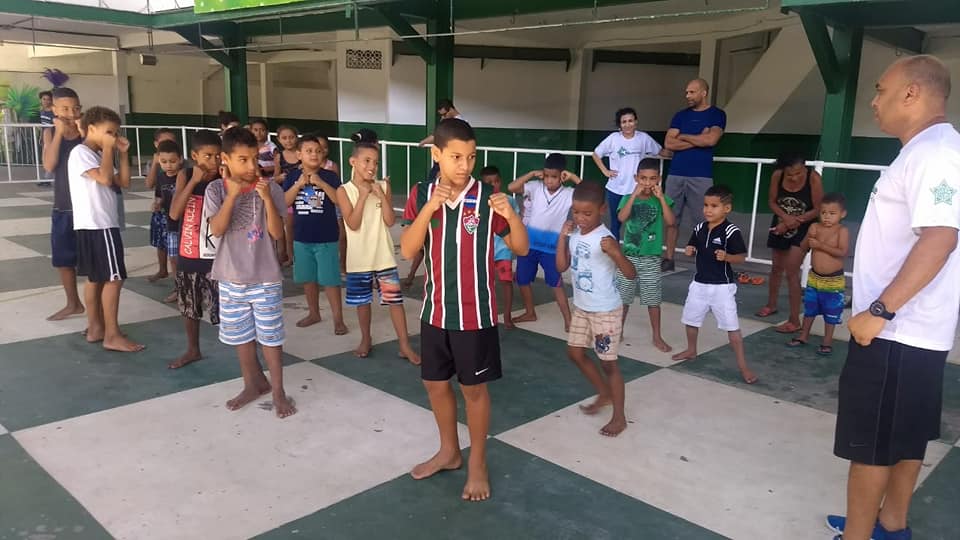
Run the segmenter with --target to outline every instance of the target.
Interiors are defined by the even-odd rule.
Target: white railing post
[[[187,137],[187,131],[186,126],[181,126],[181,137],[183,153],[183,160],[187,159],[190,155],[188,148]]]
[[[762,171],[762,163],[757,162],[753,197],[750,230],[750,237],[748,243],[748,248],[747,259],[750,260],[753,258],[753,248],[756,225],[760,186]]]
[[[580,156],[580,161],[579,176],[582,180],[583,179],[585,172],[586,157],[582,156]]]
[[[518,178],[518,152],[514,151],[513,154],[513,168],[511,180],[512,181]]]
[[[483,165],[485,168],[488,164],[488,150],[484,150],[483,156]]]
[[[406,146],[406,190],[405,194],[409,195],[411,191],[411,159],[410,146]]]
[[[341,182],[345,183],[350,180],[345,180],[344,177],[349,164],[344,161],[343,156],[343,140],[338,140],[338,145],[339,163],[341,174]]]
[[[37,180],[41,181],[42,178],[41,173],[41,166],[42,158],[40,154],[37,135],[36,128],[31,126],[31,133],[33,141],[33,145],[36,162]],[[42,127],[39,132],[42,138],[43,129]]]
[[[3,142],[4,152],[8,177],[8,182],[13,182],[12,173],[12,167],[11,165],[12,157],[10,152],[8,134],[8,130],[5,124],[2,131],[3,135]]]
[[[381,178],[386,178],[389,176],[388,165],[388,158],[387,151],[388,147],[386,141],[381,141]]]
[[[134,127],[135,132],[135,136],[137,157],[137,164],[138,176],[143,177],[142,164],[142,160],[141,143],[139,135],[139,127]]]

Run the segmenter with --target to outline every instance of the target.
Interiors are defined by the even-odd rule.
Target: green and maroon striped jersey
[[[488,199],[494,192],[493,187],[471,178],[456,204],[449,202],[432,216],[424,247],[426,276],[421,320],[433,326],[453,330],[476,330],[496,326],[497,310],[494,281],[494,233],[502,237],[510,233],[506,219],[492,211]],[[431,197],[435,182],[420,182],[412,189],[405,209],[404,220],[413,221]]]

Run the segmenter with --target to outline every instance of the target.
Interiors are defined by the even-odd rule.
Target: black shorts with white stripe
[[[78,275],[87,277],[90,282],[97,283],[102,283],[125,280],[127,276],[124,260],[124,251],[119,228],[91,230],[76,230],[77,254],[77,271]]]

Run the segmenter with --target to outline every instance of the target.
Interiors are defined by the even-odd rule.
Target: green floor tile
[[[956,540],[960,535],[960,482],[960,448],[953,448],[934,470],[914,495],[910,512],[909,523],[913,531],[914,538],[926,540]]]
[[[565,341],[518,329],[500,332],[504,378],[489,384],[492,405],[491,434],[500,433],[582,400],[596,393],[567,357]],[[374,354],[366,360],[357,359],[350,353],[319,359],[315,363],[429,409],[429,402],[419,376],[419,369],[397,358],[398,347],[396,341],[374,347]],[[659,369],[654,366],[633,360],[621,358],[619,363],[626,382],[641,377]],[[460,392],[457,388],[459,420],[465,423],[465,412]],[[414,347],[418,350],[420,345],[415,340]]]
[[[40,217],[50,218],[52,209],[52,202],[51,205],[41,205],[23,206],[5,207],[0,210],[0,216],[4,219],[8,219],[42,218]]]
[[[151,221],[152,212],[126,212],[124,216],[126,224],[138,226],[149,226]]]
[[[555,298],[553,288],[547,286],[542,279],[539,279],[531,285],[533,294],[534,305],[538,307],[547,304],[554,304],[553,309],[556,309]],[[424,276],[421,275],[416,277],[413,283],[410,287],[403,290],[404,294],[411,298],[422,300],[424,293]],[[512,286],[513,295],[512,302],[512,311],[518,311],[524,308],[522,298],[518,286],[514,283]],[[496,285],[496,291],[498,307],[498,312],[502,314],[504,311],[504,300],[502,297],[502,289],[499,281]],[[569,301],[572,306],[572,298],[573,292],[570,284],[565,284],[565,288]],[[548,305],[542,309],[551,309]],[[402,279],[407,276],[401,276]]]
[[[51,259],[47,257],[31,257],[27,258],[0,261],[0,292],[6,292],[60,285],[59,273],[52,267]]]
[[[174,289],[174,277],[171,273],[170,276],[152,283],[148,281],[146,277],[132,277],[127,279],[124,283],[124,288],[135,292],[158,302],[162,302]],[[151,268],[155,273],[156,269],[156,263]],[[171,306],[176,307],[176,304],[170,304]]]
[[[122,326],[129,337],[148,346],[142,353],[130,354],[108,352],[98,345],[88,344],[78,333],[36,340],[0,345],[0,423],[12,432],[29,427],[109,409],[127,404],[241,377],[234,350],[218,342],[216,330],[205,322],[201,327],[201,347],[206,359],[179,370],[170,370],[165,366],[185,349],[183,323],[178,316]],[[285,364],[299,362],[294,356],[284,355]]]
[[[0,436],[0,502],[0,540],[96,540],[112,538],[107,532],[73,497],[40,467],[10,435]]]
[[[491,440],[488,445],[488,458],[493,494],[490,500],[480,503],[463,502],[459,496],[466,478],[465,469],[444,474],[419,482],[405,475],[308,516],[256,537],[260,540],[300,538],[421,540],[425,539],[574,539],[617,540],[640,539],[710,539],[723,537],[499,441]]]

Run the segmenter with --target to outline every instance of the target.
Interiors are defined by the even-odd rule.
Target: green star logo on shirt
[[[937,186],[931,189],[934,197],[934,203],[935,205],[943,203],[945,204],[952,205],[954,196],[957,194],[958,190],[947,184],[946,180],[942,180]]]
[[[620,147],[617,153],[620,158],[624,157],[631,153],[624,147]]]

